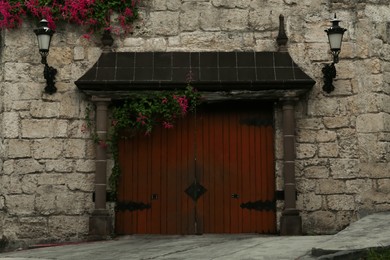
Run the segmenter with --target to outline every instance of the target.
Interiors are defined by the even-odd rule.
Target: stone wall
[[[134,33],[125,37],[115,37],[114,51],[275,51],[279,14],[285,15],[289,51],[296,63],[317,82],[312,91],[296,104],[297,130],[297,168],[298,207],[302,212],[304,233],[331,233],[341,229],[361,216],[374,211],[390,210],[390,26],[390,8],[387,0],[346,1],[322,0],[145,0],[141,12],[141,18],[134,27]],[[81,29],[70,26],[59,27],[54,37],[48,63],[58,69],[57,81],[58,93],[51,95],[42,93],[45,84],[32,23],[26,23],[21,29],[3,32],[1,63],[0,119],[1,123],[0,224],[0,236],[16,243],[58,240],[74,240],[84,238],[88,232],[88,218],[93,206],[92,197],[94,173],[94,146],[87,133],[82,131],[88,98],[79,92],[73,83],[97,60],[101,52],[98,38],[83,39]],[[347,28],[340,59],[334,93],[327,94],[322,91],[322,66],[331,61],[325,30],[330,25],[329,20],[335,11],[342,20],[341,26]],[[278,189],[282,189],[281,110],[276,106],[276,171]]]
[[[85,115],[85,108],[89,100],[75,88],[74,80],[81,76],[85,71],[100,56],[100,48],[94,46],[93,42],[84,40],[79,32],[70,27],[59,29],[53,39],[52,47],[48,61],[50,65],[58,69],[57,84],[58,92],[53,95],[44,94],[45,81],[43,77],[43,66],[40,62],[36,37],[32,30],[34,26],[27,22],[22,29],[3,32],[1,71],[1,144],[0,205],[0,237],[10,242],[12,247],[23,246],[25,242],[30,243],[45,242],[53,240],[79,240],[87,235],[89,214],[93,206],[92,196],[94,177],[94,145],[88,133],[82,132]]]

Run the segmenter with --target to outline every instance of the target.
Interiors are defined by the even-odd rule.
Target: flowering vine
[[[0,28],[12,29],[21,26],[24,17],[30,17],[38,19],[45,19],[49,22],[49,27],[54,30],[58,22],[62,21],[86,27],[89,33],[93,33],[102,30],[110,30],[118,33],[121,31],[126,33],[132,30],[131,24],[138,16],[138,7],[140,0],[52,0],[0,0]],[[110,22],[110,16],[113,12],[118,14],[118,21],[120,28],[112,26]]]
[[[195,111],[200,102],[200,94],[190,86],[183,90],[148,93],[148,95],[143,94],[137,97],[126,100],[121,104],[113,107],[111,125],[109,132],[107,141],[100,140],[95,132],[91,131],[93,140],[102,148],[110,148],[113,155],[114,165],[110,178],[111,199],[116,200],[116,193],[120,172],[119,163],[118,142],[123,131],[129,132],[134,136],[138,134],[150,135],[154,127],[159,125],[167,129],[173,128],[175,121],[186,116],[190,112]],[[91,130],[93,127],[92,122],[89,117],[90,112],[90,108],[86,108],[87,122],[82,128],[83,133],[87,129]]]

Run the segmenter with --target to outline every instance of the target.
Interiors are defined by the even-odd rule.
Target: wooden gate
[[[123,138],[119,145],[121,176],[118,191],[118,210],[116,214],[116,234],[191,234],[214,233],[274,233],[276,228],[274,158],[272,118],[272,104],[256,104],[236,102],[221,105],[205,105],[195,114],[179,121],[174,129],[155,128],[151,136],[138,136],[134,138]]]

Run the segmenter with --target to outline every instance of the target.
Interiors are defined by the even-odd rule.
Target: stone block
[[[33,195],[29,195],[20,194],[16,195],[9,195],[5,197],[6,201],[6,205],[7,209],[10,214],[14,214],[20,216],[33,214],[35,210],[34,207],[34,202],[35,196]]]
[[[67,189],[62,192],[57,192],[55,198],[56,208],[58,212],[62,214],[73,215],[81,215],[88,212],[93,206],[92,196],[90,194],[83,192],[69,191],[71,190]]]
[[[59,110],[59,115],[63,118],[79,118],[80,114],[80,96],[78,93],[74,92],[70,92],[63,95],[62,94]]]
[[[44,168],[44,165],[34,159],[18,159],[20,160],[15,160],[14,167],[14,172],[18,174],[25,174],[38,173],[43,172]]]
[[[13,173],[14,171],[15,165],[15,161],[13,160],[7,160],[2,163],[2,171],[3,169],[2,173],[5,175],[9,175]]]
[[[348,194],[352,194],[354,193],[356,194],[372,190],[373,188],[373,181],[370,179],[354,179],[352,180],[346,180],[345,184],[345,188],[344,192]]]
[[[163,52],[166,50],[167,44],[166,39],[162,37],[157,37],[159,38],[151,38],[146,40],[144,45],[143,47],[145,51],[159,51]]]
[[[54,137],[60,138],[63,137],[68,137],[68,127],[69,121],[67,120],[55,120],[54,124],[53,122],[54,133]]]
[[[314,212],[308,213],[306,217],[303,222],[304,224],[304,230],[311,232],[309,233],[320,234],[324,234],[325,229],[327,234],[328,233],[334,233],[336,230],[336,217],[334,213],[327,211],[316,211]]]
[[[23,193],[21,184],[21,180],[23,175],[17,174],[10,174],[12,175],[8,175],[2,176],[2,180],[1,178],[3,188],[2,191],[3,194],[21,194]]]
[[[2,134],[3,138],[16,138],[19,136],[20,132],[19,128],[20,124],[20,122],[19,113],[15,112],[4,112],[3,115],[2,121],[3,125]]]
[[[20,228],[17,233],[19,239],[33,239],[42,238],[40,239],[47,237],[48,233],[48,227],[47,218],[43,217],[39,217],[33,216],[35,217],[23,217],[19,219]]]
[[[36,190],[35,203],[35,208],[37,212],[41,215],[46,216],[59,213],[57,209],[56,202],[57,193],[64,192],[64,189],[59,189],[60,186],[46,185],[42,185]]]
[[[189,10],[187,11],[181,12],[180,15],[179,20],[180,18],[180,30],[183,31],[194,31],[198,29],[199,29],[200,23],[199,21],[200,15],[199,11],[195,10]]]
[[[377,191],[379,192],[386,193],[390,193],[390,179],[380,179],[378,180],[377,181]]]
[[[33,101],[31,104],[31,109],[30,111],[32,116],[36,118],[53,118],[58,117],[59,113],[59,103],[55,102],[47,102],[37,101]]]
[[[38,140],[34,142],[32,146],[33,156],[36,159],[55,159],[60,157],[58,156],[61,156],[64,149],[64,141],[60,139],[41,139],[43,140]]]
[[[329,161],[330,165],[331,175],[335,179],[353,179],[357,177],[367,177],[366,173],[360,172],[359,164],[359,160],[355,159],[330,159]]]
[[[316,130],[323,129],[323,126],[322,119],[318,117],[310,117],[306,118],[298,119],[296,123],[296,127],[299,129],[309,129]]]
[[[51,237],[59,239],[70,238],[76,238],[80,239],[85,237],[88,233],[88,216],[82,215],[80,216],[52,216],[48,217],[48,221],[49,233]]]
[[[4,80],[11,82],[34,82],[34,76],[39,74],[33,72],[34,68],[31,67],[32,65],[28,63],[20,63],[8,62],[4,64],[3,74]]]
[[[21,134],[23,138],[42,138],[53,137],[54,123],[55,121],[47,119],[24,119],[22,120],[21,121]]]
[[[390,115],[386,113],[371,113],[369,114],[363,114],[358,116],[357,119],[356,126],[357,132],[362,133],[371,133],[376,132],[387,131],[390,127]]]
[[[333,210],[355,210],[356,208],[355,199],[354,201],[354,196],[350,195],[328,195],[327,198],[327,205],[328,209]]]
[[[315,142],[318,131],[309,129],[298,129],[297,132],[296,137],[296,141],[300,143],[313,143]]]
[[[163,11],[159,11],[161,12],[152,12],[150,15],[149,19],[151,24],[151,28],[150,29],[157,35],[165,35],[163,36],[177,35],[179,31],[179,12]]]
[[[316,141],[320,143],[331,142],[333,142],[337,140],[337,135],[335,131],[323,130],[319,130],[317,133],[316,137]]]
[[[46,167],[45,168],[46,172],[53,172],[53,171],[57,173],[68,173],[73,171],[74,167],[74,161],[72,160],[66,160],[61,158],[57,160],[46,160],[45,163]]]
[[[39,186],[58,185],[56,186],[65,185],[66,181],[66,174],[54,173],[46,174],[48,173],[43,173],[38,175],[37,176],[37,183]]]
[[[177,47],[181,45],[181,38],[178,36],[172,36],[174,37],[169,37],[168,40],[167,46],[170,47]],[[167,49],[167,51],[172,51],[168,49]]]
[[[322,196],[317,195],[314,193],[306,193],[302,195],[302,205],[303,210],[308,211],[316,211],[321,209],[322,207]]]
[[[335,116],[333,117],[324,117],[324,124],[327,128],[331,129],[348,127],[351,126],[351,121],[349,116]]]
[[[304,168],[304,177],[312,179],[317,179],[328,178],[330,173],[330,169],[326,166],[312,166]]]
[[[369,134],[359,134],[358,136],[359,148],[359,156],[361,161],[364,162],[382,162],[386,160],[386,156],[388,155],[388,150],[386,146],[386,143],[380,142],[378,142],[378,138],[377,134],[371,133]]]
[[[71,64],[74,60],[73,59],[73,52],[71,48],[69,47],[61,47],[51,46],[50,50],[50,54],[48,57],[48,61],[51,66],[56,67],[60,66],[67,65]]]
[[[212,0],[211,2],[213,6],[218,7],[230,8],[234,8],[236,7],[236,3],[234,3],[238,1],[230,0]]]
[[[374,205],[379,204],[388,204],[390,200],[390,193],[385,193],[374,191],[370,191],[362,194],[362,200],[364,204],[370,204]]]
[[[386,18],[390,12],[390,7],[387,5],[379,5],[367,4],[364,11],[366,16],[369,17],[372,21],[380,23],[382,22],[386,22],[388,21]]]
[[[123,43],[124,47],[142,47],[145,43],[145,39],[140,37],[127,37],[124,41]]]
[[[95,174],[93,173],[89,173],[91,174],[71,174],[67,175],[67,186],[69,190],[73,191],[92,192],[94,189]]]
[[[219,21],[219,26],[221,30],[232,31],[243,30],[247,29],[249,25],[248,22],[248,18],[249,12],[248,10],[236,9],[223,9],[218,12],[220,12]]]
[[[340,156],[344,158],[358,158],[358,140],[356,137],[356,133],[355,129],[344,128],[346,129],[341,129],[337,131],[338,136],[339,152]]]
[[[166,1],[168,0],[152,0],[152,7],[154,11],[162,11],[167,10]]]
[[[219,17],[220,15],[219,10],[211,5],[204,5],[201,10],[199,20],[200,24],[200,28],[205,31],[220,31]]]
[[[304,178],[297,178],[296,181],[296,189],[298,193],[307,194],[305,193],[313,192],[315,189],[317,180],[308,179]]]
[[[352,223],[356,221],[357,219],[358,218],[354,215],[353,211],[339,211],[337,212],[336,213],[336,222],[335,220],[337,230],[342,230],[344,229]]]
[[[3,211],[5,207],[5,199],[3,195],[1,196],[0,197],[0,211]],[[2,180],[1,176],[0,178],[0,182]],[[1,216],[0,219],[1,221]],[[0,230],[1,232],[1,228]]]
[[[67,159],[68,158],[84,158],[86,154],[86,141],[83,139],[69,139],[65,141],[65,146],[64,153]]]
[[[23,175],[21,179],[20,185],[22,190],[24,194],[31,194],[31,195],[35,194],[37,187],[37,174],[29,174],[27,175]]]
[[[32,142],[30,140],[10,139],[8,143],[8,158],[22,158],[31,157],[31,151],[30,146]]]
[[[374,179],[377,179],[388,178],[389,176],[390,163],[386,162],[382,163],[376,163],[368,162],[366,163],[361,163],[360,166],[362,174],[367,177]]]
[[[345,181],[341,180],[325,179],[319,179],[321,180],[317,180],[315,192],[317,194],[341,194],[345,193],[346,185],[345,186]]]
[[[326,117],[335,116],[339,116],[340,114],[341,109],[340,98],[335,99],[329,98],[325,99],[317,100],[309,100],[308,105],[308,111],[309,115],[314,116],[322,116]]]
[[[78,61],[86,59],[85,58],[85,51],[83,46],[76,46],[75,48],[74,46],[73,53],[73,57],[74,61]]]
[[[339,147],[337,143],[320,143],[318,146],[318,156],[324,158],[334,158],[338,157],[339,153]]]
[[[85,173],[94,172],[95,170],[95,160],[78,160],[77,159],[75,168],[77,172]]]
[[[297,159],[302,159],[313,158],[315,155],[317,151],[317,146],[314,144],[309,144],[303,143],[305,144],[297,144],[296,153],[298,154],[296,155]]]
[[[33,82],[27,82],[29,83],[23,82],[3,82],[4,92],[5,101],[11,101],[24,100],[22,101],[31,100],[35,100],[40,98],[42,94],[42,85],[41,83]]]
[[[176,11],[180,9],[181,5],[181,0],[166,0],[166,6],[168,10],[172,11]]]

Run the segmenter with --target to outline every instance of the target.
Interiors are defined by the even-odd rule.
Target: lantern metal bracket
[[[55,86],[55,77],[57,73],[57,69],[54,68],[45,63],[44,73],[44,77],[46,80],[46,82],[45,93],[52,94],[56,92],[57,90],[57,88]]]
[[[323,90],[328,93],[328,94],[332,92],[335,88],[333,84],[333,80],[336,76],[336,71],[335,64],[333,61],[333,63],[325,65],[322,70],[324,77],[323,75],[324,83]]]

